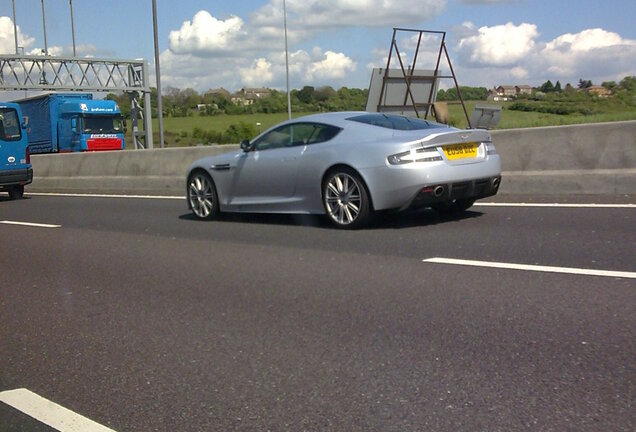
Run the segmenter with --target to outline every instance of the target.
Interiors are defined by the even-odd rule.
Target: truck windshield
[[[122,122],[120,117],[106,116],[88,116],[83,118],[83,133],[122,133]]]
[[[0,108],[0,139],[7,141],[19,141],[21,138],[21,131],[19,118],[15,109],[7,108]]]

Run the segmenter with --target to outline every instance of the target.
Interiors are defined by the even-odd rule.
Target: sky
[[[459,84],[491,88],[501,85],[539,85],[547,80],[577,86],[579,79],[592,80],[595,85],[636,74],[636,0],[286,0],[291,88],[301,88],[305,85],[368,88],[372,67],[386,67],[394,27],[446,31],[446,44]],[[283,0],[156,0],[162,89],[169,87],[193,88],[199,92],[222,87],[232,92],[244,87],[286,88]],[[146,59],[150,66],[151,85],[155,85],[155,64],[151,0],[72,0],[77,56],[115,59]],[[72,56],[72,38],[69,0],[44,0],[48,54],[60,56]],[[39,54],[45,48],[42,19],[42,0],[15,0],[18,44],[28,54]],[[15,54],[12,0],[0,0],[0,54]],[[416,66],[423,69],[434,69],[440,45],[440,37],[424,37],[420,46]],[[396,41],[405,65],[411,65],[415,55],[417,33],[398,32]],[[391,67],[400,67],[395,53],[391,60]],[[442,88],[453,86],[452,80],[441,82]],[[448,74],[447,62],[442,60],[441,69]]]

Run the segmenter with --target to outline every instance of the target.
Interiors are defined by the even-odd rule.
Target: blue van
[[[21,199],[24,193],[24,186],[32,182],[33,176],[33,170],[30,161],[30,157],[26,133],[26,125],[27,121],[23,120],[19,104],[0,102],[0,191],[4,191],[8,192],[11,199]]]

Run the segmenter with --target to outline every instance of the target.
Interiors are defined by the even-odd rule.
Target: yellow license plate
[[[474,158],[477,156],[478,144],[476,143],[464,143],[462,144],[458,144],[443,146],[443,150],[448,160],[453,160],[470,158]]]

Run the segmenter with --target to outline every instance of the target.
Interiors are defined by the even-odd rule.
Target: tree
[[[314,101],[314,87],[310,86],[304,86],[301,90],[296,93],[296,97],[297,97],[299,101],[305,104],[312,104]]]
[[[628,91],[629,92],[636,92],[636,76],[628,76],[621,80],[620,83],[620,88]]]
[[[578,88],[581,89],[585,89],[590,87],[593,85],[591,80],[586,80],[580,79],[579,81]]]
[[[540,91],[544,93],[550,93],[555,91],[555,87],[554,86],[550,80],[547,80],[546,82],[542,84],[539,88]]]
[[[560,81],[557,81],[557,82],[554,87],[554,91],[557,92],[562,92],[562,89]]]
[[[315,90],[313,94],[314,100],[317,102],[324,102],[337,95],[337,93],[333,88],[329,86],[324,86],[326,87],[320,87]]]

